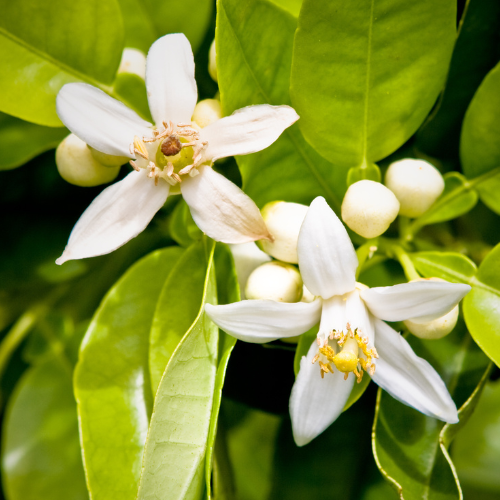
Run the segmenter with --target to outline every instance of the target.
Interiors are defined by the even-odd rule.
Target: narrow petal
[[[199,175],[185,178],[181,184],[181,192],[190,208],[191,214],[198,227],[211,238],[221,242],[235,244],[270,238],[266,225],[257,206],[240,188],[207,165],[199,169]]]
[[[148,53],[146,68],[146,84],[150,111],[157,126],[164,121],[171,121],[175,123],[190,123],[197,99],[197,89],[194,74],[195,69],[194,58],[190,43],[184,34],[177,33],[166,35],[154,42]]]
[[[345,381],[342,373],[336,371],[332,374],[328,372],[322,380],[318,364],[312,364],[312,360],[318,351],[317,343],[313,342],[308,352],[307,356],[303,356],[300,363],[300,370],[293,387],[290,399],[290,413],[294,440],[298,446],[306,445],[330,426],[342,412],[353,387],[355,378],[352,374]]]
[[[152,136],[151,124],[139,117],[136,113],[119,101],[111,97],[99,89],[84,83],[71,83],[63,86],[57,96],[56,106],[59,117],[66,127],[86,143],[101,152],[116,156],[134,157],[129,150],[135,136]]]
[[[439,375],[429,363],[415,354],[406,340],[397,332],[381,320],[375,319],[376,339],[376,347],[380,358],[376,362],[376,370],[371,379],[396,399],[406,405],[410,406],[427,415],[449,423],[458,423],[457,409],[443,381]]]
[[[151,178],[148,178],[145,170],[140,172],[132,171],[123,180],[112,185],[101,192],[82,215],[72,230],[68,243],[61,257],[55,261],[58,265],[70,260],[80,259],[109,253],[120,247],[143,231],[156,213],[163,205],[168,197],[169,185],[161,179],[157,187]]]
[[[359,296],[359,292],[357,289],[347,295],[345,300],[346,308],[346,318],[352,330],[358,330],[358,333],[363,336],[368,338],[368,345],[373,347],[375,340],[375,335],[374,331],[373,318],[368,312],[365,305]]]
[[[326,299],[336,295],[342,295],[353,290],[355,286],[355,274],[358,264],[358,260],[354,248],[345,228],[340,220],[322,197],[317,197],[311,204],[301,228],[298,239],[298,252],[299,266],[305,285],[314,295],[318,295]]]
[[[224,331],[240,340],[253,343],[264,343],[283,338],[297,336],[312,328],[320,320],[321,300],[317,299],[311,303],[285,303],[268,300],[246,300],[226,305],[217,306],[206,304],[205,310],[209,317]]]
[[[431,321],[446,314],[470,291],[471,287],[465,284],[455,284],[446,282],[425,280],[395,285],[387,287],[379,287],[363,290],[361,296],[370,311],[376,317],[388,321],[400,321],[409,319],[426,322]]]
[[[246,107],[236,111],[229,117],[222,118],[202,129],[200,133],[200,139],[208,142],[208,146],[204,153],[204,159],[213,161],[224,157],[248,154],[263,150],[276,141],[283,131],[300,118],[292,107],[286,106],[273,106],[265,104]]]
[[[245,300],[244,291],[249,276],[257,267],[267,262],[271,261],[271,257],[267,254],[258,248],[254,242],[247,243],[230,245],[230,247],[234,261],[240,290],[241,298]]]

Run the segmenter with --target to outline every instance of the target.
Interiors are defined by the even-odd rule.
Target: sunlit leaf
[[[476,265],[469,259],[465,256],[461,254],[450,252],[435,252],[430,251],[426,252],[419,252],[411,254],[411,258],[418,272],[427,278],[436,277],[455,283],[470,283],[477,271]]]

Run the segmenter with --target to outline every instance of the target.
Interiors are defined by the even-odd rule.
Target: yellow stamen
[[[145,159],[149,159],[148,157],[148,153],[145,145],[143,141],[140,137],[136,136],[135,135],[133,144],[134,146],[134,151]]]

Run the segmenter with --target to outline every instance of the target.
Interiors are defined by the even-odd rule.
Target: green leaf
[[[144,117],[148,121],[153,122],[149,108],[146,89],[145,82],[140,76],[130,73],[121,73],[117,75],[114,84],[114,89],[117,97],[128,103]]]
[[[373,446],[376,462],[382,474],[393,485],[404,500],[437,499],[461,499],[461,491],[454,468],[447,451],[447,447],[456,429],[452,429],[445,423],[426,416],[394,399],[379,388],[373,432]],[[449,336],[438,340],[421,340],[411,336],[408,339],[416,353],[429,361],[442,377],[459,409],[460,422],[454,425],[461,426],[470,415],[470,405],[475,403],[477,399],[471,402],[470,397],[485,380],[485,372],[489,370],[488,360],[476,345],[461,323]]]
[[[201,239],[202,233],[193,221],[189,208],[189,207],[182,197],[174,208],[169,224],[169,231],[172,238],[180,245],[185,247],[190,246],[195,241]]]
[[[409,3],[404,0],[360,0],[356,2],[347,2],[340,0],[304,0],[300,14],[295,39],[291,83],[292,102],[300,117],[299,125],[306,139],[326,158],[336,165],[352,167],[378,161],[398,149],[418,128],[432,107],[444,83],[455,39],[456,2],[452,0],[439,1],[425,0]]]
[[[302,3],[302,0],[271,0],[271,2],[277,5],[283,9],[287,11],[295,17],[298,17]]]
[[[2,154],[0,158],[0,171],[15,168],[22,165],[38,155],[57,146],[62,139],[69,133],[67,129],[63,128],[55,128],[36,125],[6,114],[0,112],[0,150]]]
[[[59,90],[67,82],[82,81],[104,88],[112,83],[120,61],[123,45],[123,26],[117,0],[90,0],[86,1],[58,0],[43,3],[36,0],[20,0],[15,2],[0,0],[0,58],[3,70],[0,76],[0,110],[36,124],[56,127],[62,126],[55,109],[55,98]]]
[[[213,263],[213,246],[211,247],[201,309],[196,320],[179,344],[168,364],[158,389],[145,448],[142,474],[137,500],[151,499],[188,500],[200,498],[205,485],[204,476],[204,461],[210,424],[217,367],[218,328],[206,315],[203,307],[206,302],[217,304],[216,287]]]
[[[460,157],[464,173],[468,177],[477,177],[500,166],[500,95],[498,91],[500,84],[500,62],[494,69],[490,71],[479,87],[465,115],[463,123],[460,141]],[[498,195],[500,188],[500,177],[494,177],[486,183],[481,183],[477,187],[481,200],[491,209],[500,214],[500,199]]]
[[[483,351],[500,367],[500,331],[498,327],[500,323],[500,245],[497,245],[488,255],[481,264],[475,278],[471,280],[472,290],[464,299],[463,305],[465,320],[472,336]]]
[[[108,293],[95,315],[83,341],[74,381],[80,421],[80,428],[84,459],[89,489],[94,500],[115,498],[135,500],[139,483],[142,457],[153,400],[149,376],[148,354],[150,329],[156,304],[164,282],[183,250],[175,246],[151,253],[133,265]]]
[[[26,371],[17,387],[14,395],[9,403],[3,430],[4,444],[2,452],[3,485],[9,500],[39,500],[44,498],[54,500],[84,500],[89,498],[86,487],[79,441],[76,406],[72,389],[72,366],[66,359],[51,357]]]
[[[289,85],[293,46],[293,38],[296,27],[296,19],[287,12],[264,0],[219,0],[217,18],[217,60],[219,84],[223,109],[226,115],[248,105],[268,103],[274,105],[290,104]],[[334,209],[338,210],[345,190],[347,170],[334,166],[315,152],[306,142],[296,124],[286,130],[274,144],[259,153],[237,157],[237,161],[242,173],[244,189],[260,207],[270,201],[283,200],[307,204],[317,195],[323,195]]]
[[[435,109],[417,135],[417,147],[428,155],[439,158],[458,158],[460,129],[467,108],[477,88],[490,69],[496,64],[498,57],[497,47],[499,42],[500,16],[500,2],[485,2],[481,0],[467,0],[465,9],[460,22],[458,37],[456,41],[445,88]]]
[[[165,282],[157,301],[150,334],[149,361],[149,368],[153,393],[156,393],[167,364],[179,343],[198,316],[202,303],[207,270],[206,249],[206,241],[200,241],[192,246],[179,258]]]
[[[468,283],[470,284],[477,271],[476,265],[468,258],[462,254],[451,252],[439,252],[427,251],[425,252],[419,252],[410,254],[411,259],[417,270],[421,275],[427,278],[434,277],[440,278],[450,282],[459,283]]]

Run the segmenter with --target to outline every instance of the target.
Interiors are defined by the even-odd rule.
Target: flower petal
[[[208,146],[204,152],[205,161],[215,161],[220,158],[237,155],[244,155],[263,150],[276,141],[283,131],[295,122],[299,117],[293,108],[285,105],[281,106],[273,106],[265,104],[245,107],[234,112],[231,116],[220,119],[200,130],[200,140],[208,142]]]
[[[106,154],[134,158],[129,149],[134,140],[134,136],[152,136],[151,124],[141,118],[132,110],[119,101],[111,97],[99,89],[84,83],[71,83],[63,86],[57,95],[56,106],[59,117],[66,127],[83,141],[97,150]]]
[[[375,319],[376,339],[376,346],[379,356],[376,362],[376,370],[372,377],[373,381],[399,401],[406,405],[410,406],[427,415],[449,423],[458,423],[457,409],[443,381],[439,375],[429,363],[415,354],[406,340],[397,332],[381,320]]]
[[[289,404],[294,440],[298,446],[306,445],[330,426],[342,412],[353,387],[355,378],[352,374],[345,381],[342,373],[336,370],[333,374],[329,373],[321,378],[318,364],[312,364],[312,360],[318,351],[318,346],[314,340],[309,350],[307,356],[303,356],[300,363],[300,370],[293,386]]]
[[[249,276],[257,267],[267,262],[271,261],[271,257],[267,254],[258,248],[254,242],[247,243],[230,245],[230,247],[234,261],[242,300],[245,299],[244,290]]]
[[[101,192],[93,201],[77,222],[71,233],[68,243],[61,257],[55,261],[58,265],[70,260],[80,259],[109,253],[120,247],[143,231],[156,213],[163,205],[168,197],[169,189],[169,184],[160,179],[159,185],[155,186],[154,181],[147,177],[146,170],[139,172],[134,171],[128,174],[123,180],[112,185]]]
[[[163,36],[153,43],[147,55],[146,74],[146,84],[150,111],[157,126],[164,121],[171,121],[175,123],[190,123],[197,99],[197,89],[194,74],[194,58],[190,43],[184,34],[176,33]]]
[[[410,319],[416,319],[424,322],[431,321],[446,314],[470,291],[471,287],[465,284],[455,284],[442,281],[432,281],[424,280],[384,287],[379,287],[363,290],[361,296],[370,311],[376,317],[388,321],[400,321]]]
[[[313,327],[320,320],[321,300],[317,299],[311,303],[286,303],[267,300],[246,300],[226,305],[214,306],[206,303],[205,310],[208,315],[218,326],[229,334],[243,341],[254,343],[265,343],[281,338],[292,337],[303,333]]]
[[[190,208],[191,214],[195,222],[202,231],[215,240],[232,244],[249,242],[270,237],[265,223],[257,206],[240,188],[223,176],[208,166],[204,166],[199,169],[199,175],[192,177],[186,177],[181,184],[181,192]]]
[[[299,267],[304,282],[308,289],[315,295],[319,295],[325,299],[352,291],[355,287],[355,274],[358,264],[358,260],[354,248],[345,228],[340,220],[322,197],[317,197],[311,204],[301,228],[298,239],[298,249]]]

